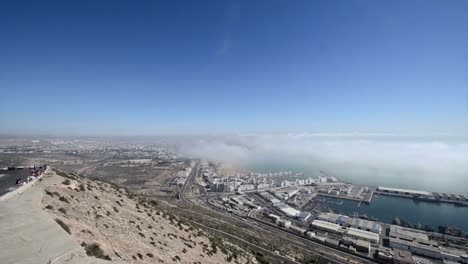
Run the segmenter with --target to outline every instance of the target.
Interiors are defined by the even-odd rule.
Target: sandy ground
[[[46,186],[42,202],[45,211],[55,219],[60,219],[68,226],[72,237],[82,245],[98,244],[103,251],[103,256],[113,260],[119,260],[130,263],[242,263],[247,261],[241,257],[235,259],[231,251],[215,246],[216,242],[208,238],[202,231],[185,224],[175,217],[165,214],[156,207],[145,203],[140,204],[137,198],[130,196],[123,190],[106,183],[79,177],[72,179],[65,178],[57,175],[52,175],[57,179],[50,186]]]

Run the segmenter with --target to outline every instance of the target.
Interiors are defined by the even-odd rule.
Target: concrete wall
[[[24,191],[28,189],[32,186],[43,177],[42,175],[40,176],[38,176],[36,180],[34,180],[11,191],[1,196],[0,197],[0,202],[11,198],[12,197],[17,196],[24,192]]]

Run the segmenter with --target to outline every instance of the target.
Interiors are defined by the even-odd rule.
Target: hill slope
[[[240,263],[249,262],[250,256],[240,253],[231,244],[229,248],[219,245],[219,239],[212,238],[199,229],[192,227],[176,217],[163,212],[154,206],[154,202],[142,202],[136,197],[129,193],[110,184],[85,178],[74,176],[61,177],[53,172],[48,180],[42,202],[44,209],[76,240],[86,249],[88,255],[110,260],[118,260],[130,263]]]

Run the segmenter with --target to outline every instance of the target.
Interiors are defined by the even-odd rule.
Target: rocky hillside
[[[200,230],[191,226],[185,221],[162,211],[157,206],[157,201],[142,201],[130,193],[106,183],[72,175],[68,176],[59,172],[62,176],[52,173],[49,177],[42,202],[44,210],[76,240],[87,250],[87,255],[109,260],[117,260],[129,263],[243,263],[250,262],[250,256],[242,252],[234,246],[217,238],[212,237]]]

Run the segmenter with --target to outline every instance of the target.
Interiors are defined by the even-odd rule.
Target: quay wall
[[[392,192],[384,192],[376,190],[374,193],[376,194],[383,195],[401,197],[424,201],[426,202],[441,203],[449,203],[462,206],[467,206],[468,208],[468,202],[464,201],[453,200],[443,199],[432,199],[421,197],[415,197],[417,196],[402,193]]]

